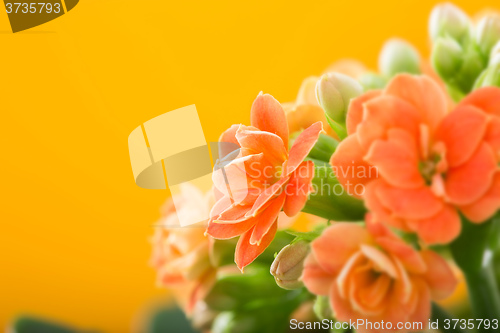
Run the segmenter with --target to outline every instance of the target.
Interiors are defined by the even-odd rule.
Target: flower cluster
[[[500,256],[499,234],[500,186],[500,15],[489,11],[475,22],[453,4],[435,6],[428,23],[433,52],[427,62],[410,43],[400,39],[389,40],[380,51],[378,70],[369,70],[357,60],[342,60],[332,65],[320,76],[305,79],[294,102],[281,104],[269,94],[259,94],[250,108],[251,126],[233,125],[221,135],[219,157],[213,172],[213,191],[204,199],[191,188],[185,199],[188,214],[211,211],[206,224],[199,228],[159,228],[154,238],[153,266],[157,269],[160,284],[178,289],[187,313],[200,301],[216,318],[208,324],[213,332],[260,331],[265,332],[286,331],[288,319],[313,320],[327,319],[337,323],[364,320],[386,323],[385,329],[357,328],[360,333],[391,331],[409,332],[415,329],[399,329],[398,323],[417,323],[425,329],[430,319],[451,318],[442,307],[462,282],[468,285],[471,312],[458,315],[493,321],[500,318],[500,301],[494,264]],[[168,204],[163,219],[175,219],[184,209]],[[339,188],[341,192],[322,190]]]

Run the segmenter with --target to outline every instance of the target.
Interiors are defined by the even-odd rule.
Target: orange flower
[[[152,239],[153,250],[151,264],[157,271],[158,285],[171,288],[177,300],[184,308],[186,313],[190,313],[198,302],[204,298],[215,281],[216,270],[211,264],[209,255],[213,240],[206,237],[202,226],[179,227],[178,214],[188,214],[192,216],[199,213],[198,221],[204,220],[213,199],[209,196],[203,197],[200,191],[193,187],[188,189],[184,188],[176,202],[178,206],[176,211],[172,199],[168,200],[163,209],[163,216],[157,229]],[[185,203],[179,208],[181,202]]]
[[[311,181],[314,174],[314,162],[304,160],[316,142],[322,129],[321,122],[314,123],[299,135],[290,149],[288,149],[288,137],[289,133],[284,112],[280,104],[272,96],[260,94],[253,103],[251,111],[251,126],[234,125],[221,135],[220,142],[231,142],[241,148],[232,154],[238,155],[221,169],[214,171],[213,179],[218,199],[212,210],[207,233],[217,239],[228,239],[241,235],[236,248],[235,262],[241,270],[262,253],[272,241],[277,230],[277,218],[282,209],[289,216],[294,216],[302,209],[311,190]]]
[[[473,93],[451,112],[447,112],[446,98],[439,86],[430,78],[423,76],[399,75],[392,80],[384,91],[372,91],[352,100],[347,117],[347,128],[349,135],[338,147],[330,162],[340,182],[348,188],[361,184],[366,190],[360,195],[365,199],[366,207],[374,213],[376,219],[403,230],[417,233],[423,241],[429,244],[450,242],[459,235],[461,228],[459,210],[474,222],[481,222],[492,216],[500,206],[500,176],[497,165],[500,127],[498,95],[500,90],[495,88],[479,90]],[[359,172],[374,167],[378,169],[376,173]]]
[[[425,250],[418,252],[394,235],[382,224],[374,222],[368,213],[367,218],[367,228],[351,223],[337,223],[328,228],[315,240],[311,243],[311,252],[305,261],[302,279],[308,290],[315,294],[329,297],[331,306],[337,320],[344,321],[363,319],[372,323],[384,321],[387,331],[396,331],[398,323],[419,322],[425,327],[430,316],[431,300],[444,299],[452,293],[457,283],[455,276],[445,260],[433,251]],[[383,332],[366,326],[358,328],[358,332]],[[388,330],[390,322],[393,330]]]

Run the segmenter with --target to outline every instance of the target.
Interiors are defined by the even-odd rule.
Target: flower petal
[[[315,170],[314,163],[311,161],[304,161],[291,176],[290,180],[285,189],[286,195],[286,200],[283,207],[285,214],[290,217],[294,216],[302,210],[306,203],[309,195],[313,189],[311,183],[313,176],[314,178]]]
[[[261,131],[239,130],[236,134],[237,139],[242,148],[246,148],[253,151],[257,154],[262,152],[272,165],[280,165],[288,158],[287,149],[282,139],[277,135],[269,132]]]
[[[460,209],[465,216],[472,222],[476,223],[480,223],[485,221],[493,216],[500,208],[500,174],[498,171],[494,177],[493,182],[491,186],[485,194],[485,195],[473,203],[469,205],[461,206]]]
[[[321,132],[323,131],[323,126],[321,122],[317,122],[312,125],[303,131],[297,138],[290,149],[288,161],[286,163],[286,168],[285,175],[288,175],[295,171],[307,156],[317,141]]]
[[[455,208],[448,205],[445,205],[441,211],[430,217],[416,221],[417,225],[417,233],[422,240],[429,245],[434,244],[447,244],[456,238],[460,234],[461,228],[460,216],[458,214]]]
[[[376,167],[372,166],[364,160],[365,152],[358,140],[357,133],[349,136],[339,144],[335,152],[330,159],[330,163],[337,178],[347,192],[351,195],[356,196],[354,189],[358,184],[364,185],[377,178],[378,174]],[[358,177],[362,171],[362,177]]]
[[[441,210],[443,206],[443,202],[433,194],[430,188],[424,186],[416,189],[403,189],[391,186],[386,183],[381,183],[376,190],[376,193],[383,206],[390,210],[395,216],[407,219],[419,219],[429,217],[435,214]]]
[[[361,226],[349,223],[344,223],[336,223],[323,231],[322,235],[315,239],[311,244],[312,250],[318,262],[326,272],[333,274],[338,274],[344,265],[355,252],[359,251],[361,244],[369,244],[371,240],[369,233]]]
[[[463,106],[456,109],[445,117],[437,129],[435,139],[436,142],[441,141],[446,145],[446,158],[450,167],[455,167],[460,165],[467,161],[478,147],[485,134],[487,123],[487,115],[480,110],[471,106]]]
[[[279,102],[272,96],[268,94],[262,94],[262,93],[257,96],[252,105],[251,112],[251,124],[261,130],[275,134],[281,138],[287,150],[288,148],[288,141],[289,133],[285,113]]]
[[[250,230],[241,235],[236,246],[235,255],[235,262],[239,269],[243,272],[244,267],[245,267],[254,261],[259,255],[263,253],[273,240],[277,230],[277,221],[271,227],[266,235],[262,239],[260,245],[254,245],[250,244],[250,239],[253,229]]]
[[[425,185],[424,180],[420,173],[418,168],[419,162],[418,149],[417,144],[412,136],[406,131],[399,129],[392,129],[388,131],[388,141],[376,140],[372,145],[366,157],[366,161],[375,166],[383,178],[391,185],[403,188],[417,188]]]
[[[436,129],[441,120],[445,115],[447,111],[446,99],[445,95],[437,83],[427,76],[414,76],[407,74],[400,74],[393,78],[385,89],[385,94],[396,96],[408,102],[417,108],[424,122],[429,125],[432,131]]]
[[[349,135],[355,133],[357,130],[358,125],[362,122],[363,118],[364,110],[364,103],[372,99],[381,95],[383,91],[377,90],[371,90],[358,97],[351,100],[349,106],[348,112],[346,116],[346,122],[347,132]]]
[[[498,168],[495,156],[490,146],[483,142],[468,161],[457,167],[448,169],[445,180],[445,191],[447,196],[451,202],[457,205],[467,205],[472,203],[484,195],[491,185],[494,174]]]
[[[306,258],[304,262],[304,269],[300,280],[302,280],[307,289],[312,293],[316,295],[321,295],[325,296],[328,295],[331,286],[335,278],[329,273],[324,270],[318,263],[313,253],[310,253]]]
[[[441,300],[446,298],[453,293],[458,284],[458,281],[446,260],[436,253],[430,250],[421,250],[421,255],[427,266],[427,270],[423,277],[429,286],[432,297],[435,300]]]
[[[463,99],[459,105],[472,105],[492,115],[500,116],[500,88],[496,87],[485,87],[474,91]]]
[[[272,226],[276,221],[285,201],[286,195],[285,191],[281,195],[271,201],[267,208],[259,214],[253,218],[255,221],[255,227],[250,238],[250,245],[259,245],[263,238],[269,231]]]

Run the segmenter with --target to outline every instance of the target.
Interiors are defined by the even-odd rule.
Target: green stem
[[[451,333],[468,333],[469,331],[461,329],[456,326],[460,326],[458,325],[455,326],[453,320],[454,318],[446,311],[438,305],[434,303],[432,305],[432,322],[438,322],[438,326],[442,332]],[[446,329],[444,329],[444,325],[447,319],[450,324],[450,328]]]
[[[314,161],[315,165],[315,175],[312,182],[315,192],[311,194],[303,210],[304,212],[319,216],[329,220],[340,221],[356,221],[363,220],[366,210],[362,201],[351,196],[346,192],[335,176],[332,169],[328,163],[319,160],[309,159]]]
[[[495,225],[493,221],[489,221],[478,225],[470,222],[464,218],[462,222],[462,231],[460,237],[455,240],[450,246],[452,254],[457,264],[462,270],[466,279],[472,308],[475,319],[500,319],[500,296],[492,265],[493,253],[491,246],[490,238],[497,235],[493,232]],[[478,330],[478,332],[484,332],[488,331],[483,328]]]

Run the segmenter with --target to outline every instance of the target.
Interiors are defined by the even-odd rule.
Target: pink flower
[[[351,223],[337,223],[328,228],[315,240],[311,243],[311,252],[306,259],[302,279],[308,290],[315,294],[329,297],[331,307],[337,320],[344,321],[363,319],[372,323],[384,321],[386,326],[391,323],[394,332],[400,322],[422,323],[422,327],[426,327],[430,314],[431,300],[444,299],[454,291],[457,281],[446,261],[433,251],[428,250],[416,251],[392,233],[383,225],[372,221],[372,217],[367,214],[367,228]],[[358,327],[358,332],[382,332],[382,330]]]
[[[273,239],[277,230],[277,218],[282,209],[289,216],[293,216],[301,211],[311,190],[311,181],[314,175],[314,162],[304,160],[316,142],[322,129],[321,122],[314,123],[299,135],[290,149],[288,143],[289,132],[284,111],[279,103],[270,95],[260,94],[253,103],[251,111],[251,126],[234,125],[223,134],[219,141],[232,143],[240,148],[236,157],[221,169],[214,171],[213,179],[218,199],[212,210],[207,233],[217,239],[227,239],[240,236],[235,253],[235,262],[241,270],[253,261],[267,248]]]

